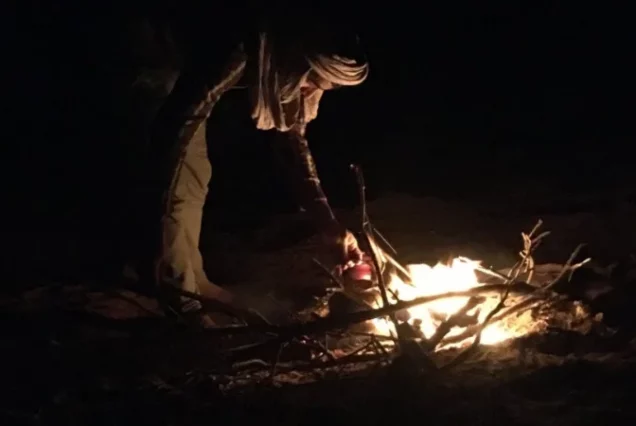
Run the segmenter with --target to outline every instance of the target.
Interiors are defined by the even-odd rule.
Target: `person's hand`
[[[344,271],[364,260],[365,255],[359,247],[356,237],[348,230],[337,223],[333,223],[323,231],[323,240],[337,265]]]

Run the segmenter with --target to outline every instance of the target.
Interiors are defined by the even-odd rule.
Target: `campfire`
[[[542,222],[538,222],[530,231],[521,233],[522,248],[517,262],[509,268],[494,270],[484,266],[482,262],[461,257],[432,266],[424,264],[401,265],[395,250],[371,223],[367,215],[363,179],[360,170],[356,168],[361,203],[361,223],[360,242],[370,257],[367,278],[349,280],[313,259],[331,285],[319,305],[330,309],[313,310],[306,316],[298,316],[289,323],[273,324],[262,318],[263,322],[212,329],[205,333],[222,337],[253,336],[252,343],[228,349],[227,356],[237,374],[260,374],[271,378],[284,372],[328,369],[355,364],[390,365],[401,359],[417,371],[446,370],[469,360],[481,347],[497,344],[544,330],[550,323],[549,310],[566,304],[566,310],[574,312],[578,306],[565,295],[556,291],[557,285],[590,259],[575,262],[582,246],[577,247],[566,261],[549,276],[536,279],[538,270],[532,255],[549,233],[541,230]],[[355,305],[357,309],[341,311],[332,308],[334,299]],[[219,306],[195,294],[182,292],[215,310]],[[304,348],[307,356],[298,358],[289,350],[293,347]],[[271,359],[256,358],[268,354]]]
[[[304,376],[286,376],[304,371],[320,372],[353,370],[393,365],[414,372],[446,371],[474,359],[482,347],[496,345],[527,335],[545,331],[554,313],[565,312],[573,317],[588,317],[587,311],[579,313],[581,306],[556,290],[555,285],[589,260],[574,263],[581,247],[577,248],[563,265],[544,275],[531,256],[549,232],[541,232],[541,221],[529,232],[521,234],[523,246],[519,253],[519,259],[512,267],[497,271],[483,266],[482,262],[460,257],[432,266],[424,264],[400,265],[390,244],[366,219],[360,237],[372,261],[373,280],[349,282],[316,261],[333,286],[324,298],[329,302],[338,299],[353,302],[361,309],[345,312],[333,310],[308,320],[300,320],[284,325],[265,324],[210,330],[211,334],[231,335],[256,333],[264,337],[257,342],[232,349],[228,356],[232,361],[236,386],[248,385],[257,377],[271,381],[275,377],[292,381]],[[292,355],[282,358],[288,349],[295,346],[309,349],[310,358],[300,359]],[[256,359],[268,346],[273,360]]]
[[[484,285],[479,281],[481,266],[481,262],[459,257],[447,263],[439,263],[432,267],[426,264],[415,264],[407,265],[406,269],[411,279],[409,283],[393,273],[387,286],[392,296],[392,302],[403,301],[411,301],[419,297],[432,296],[450,292],[470,290]],[[420,330],[424,338],[431,339],[439,329],[440,325],[459,312],[471,301],[470,297],[456,297],[441,300],[424,305],[417,306],[406,310],[406,321],[412,328]],[[540,324],[535,323],[528,315],[522,315],[513,321],[491,324],[484,328],[481,337],[481,345],[492,345],[526,334],[539,328]],[[466,317],[471,325],[482,323],[490,311],[494,309],[498,302],[497,297],[487,297],[482,303],[476,304],[466,311]],[[373,322],[376,334],[387,336],[396,335],[396,330],[390,320],[376,318]],[[465,331],[465,327],[455,327],[447,333],[448,338],[456,337]],[[441,345],[440,349],[464,344],[468,339]],[[375,307],[381,306],[381,298],[377,297]]]
[[[359,168],[354,167],[360,192],[362,232],[363,242],[371,256],[377,286],[362,291],[365,295],[361,295],[355,283],[347,285],[342,282],[336,282],[347,296],[359,302],[364,301],[376,314],[367,318],[373,329],[373,335],[392,338],[391,345],[400,345],[407,340],[415,341],[422,350],[429,353],[453,347],[468,347],[456,362],[460,361],[481,345],[492,345],[533,332],[541,330],[546,324],[532,316],[532,308],[553,303],[561,298],[552,288],[567,274],[587,263],[590,259],[574,264],[575,260],[582,246],[577,247],[556,276],[548,282],[532,283],[535,266],[533,253],[550,232],[540,232],[542,221],[538,222],[529,233],[521,232],[523,246],[517,263],[503,273],[483,267],[481,262],[462,257],[456,258],[447,263],[439,263],[432,267],[426,264],[412,264],[404,267],[395,258],[395,250],[371,223],[366,211],[365,188],[363,176]],[[380,241],[385,243],[383,248]]]

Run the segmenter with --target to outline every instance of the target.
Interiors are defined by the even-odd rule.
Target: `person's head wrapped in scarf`
[[[275,129],[284,132],[296,125],[307,123],[316,117],[320,99],[325,90],[345,86],[353,86],[361,84],[368,77],[368,65],[359,45],[357,36],[346,31],[337,30],[333,24],[327,24],[314,16],[312,21],[321,23],[317,25],[301,20],[280,20],[268,26],[260,32],[255,63],[257,67],[257,78],[252,91],[252,116],[258,129],[266,130]]]

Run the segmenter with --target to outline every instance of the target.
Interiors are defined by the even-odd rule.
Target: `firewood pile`
[[[545,376],[543,389],[552,389],[554,368],[577,369],[575,386],[585,380],[596,388],[594,379],[579,380],[592,363],[604,364],[603,373],[619,377],[632,371],[636,344],[632,302],[636,293],[636,260],[603,267],[586,259],[580,246],[560,263],[536,264],[535,259],[549,251],[549,236],[541,222],[521,235],[522,248],[507,268],[494,268],[460,256],[433,266],[401,263],[408,249],[396,252],[367,216],[362,173],[357,169],[361,210],[358,240],[371,258],[373,280],[354,281],[311,258],[317,254],[308,249],[297,274],[289,273],[289,284],[279,284],[284,273],[276,274],[254,261],[268,285],[261,288],[246,280],[263,304],[271,294],[275,307],[262,320],[238,318],[235,325],[205,330],[191,329],[166,320],[155,295],[128,288],[97,287],[83,281],[36,288],[0,301],[3,311],[3,352],[7,359],[1,371],[11,396],[0,407],[0,412],[15,418],[48,418],[64,419],[53,424],[93,424],[107,413],[113,418],[142,414],[144,425],[152,414],[156,424],[190,424],[170,417],[178,408],[206,419],[225,413],[229,417],[247,412],[245,402],[261,404],[264,412],[296,406],[299,401],[321,413],[349,404],[371,404],[369,397],[394,399],[380,403],[394,413],[394,403],[413,404],[445,421],[430,424],[447,424],[463,416],[472,419],[475,412],[497,412],[488,402],[496,391],[495,400],[509,408],[509,402],[498,399],[530,374]],[[328,288],[305,310],[285,299],[283,291],[299,292],[296,283],[314,282],[313,271]],[[270,264],[287,266],[289,249],[280,254],[263,250]],[[211,312],[218,313],[218,303],[192,294]],[[382,215],[377,213],[378,221],[390,233],[390,222],[381,222]],[[568,387],[559,393],[578,400]],[[527,407],[537,408],[533,399]],[[272,295],[271,288],[283,290]],[[90,407],[86,395],[94,399]]]
[[[600,323],[601,317],[592,318],[584,306],[559,290],[560,283],[568,281],[574,272],[591,259],[578,260],[582,246],[577,247],[563,265],[549,267],[550,271],[540,279],[535,278],[542,265],[536,265],[532,256],[550,232],[542,231],[541,220],[529,231],[521,234],[523,244],[517,263],[504,270],[496,271],[464,258],[454,259],[453,266],[471,268],[476,281],[472,285],[443,291],[412,292],[410,297],[402,299],[399,288],[414,288],[427,285],[414,277],[415,268],[403,266],[389,243],[373,225],[366,212],[364,179],[359,168],[353,167],[358,181],[361,209],[360,240],[373,262],[375,283],[349,282],[316,261],[316,265],[333,285],[318,304],[327,308],[322,312],[313,311],[308,319],[299,317],[287,324],[272,324],[266,321],[207,330],[206,335],[226,338],[230,342],[240,341],[244,344],[230,344],[223,350],[228,374],[234,383],[247,383],[254,380],[272,380],[279,375],[311,373],[321,375],[374,366],[398,366],[412,372],[430,373],[448,371],[475,358],[483,347],[544,330],[549,326],[553,313],[567,311],[587,324]],[[453,308],[449,310],[430,309],[422,318],[422,308],[452,301]],[[189,293],[212,309],[219,308],[213,302]]]

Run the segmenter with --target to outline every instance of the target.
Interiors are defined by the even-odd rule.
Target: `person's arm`
[[[287,132],[279,134],[276,143],[278,156],[285,170],[296,198],[301,207],[309,214],[318,231],[323,234],[334,232],[338,225],[327,198],[322,188],[315,164],[305,136],[306,125],[298,125]]]

